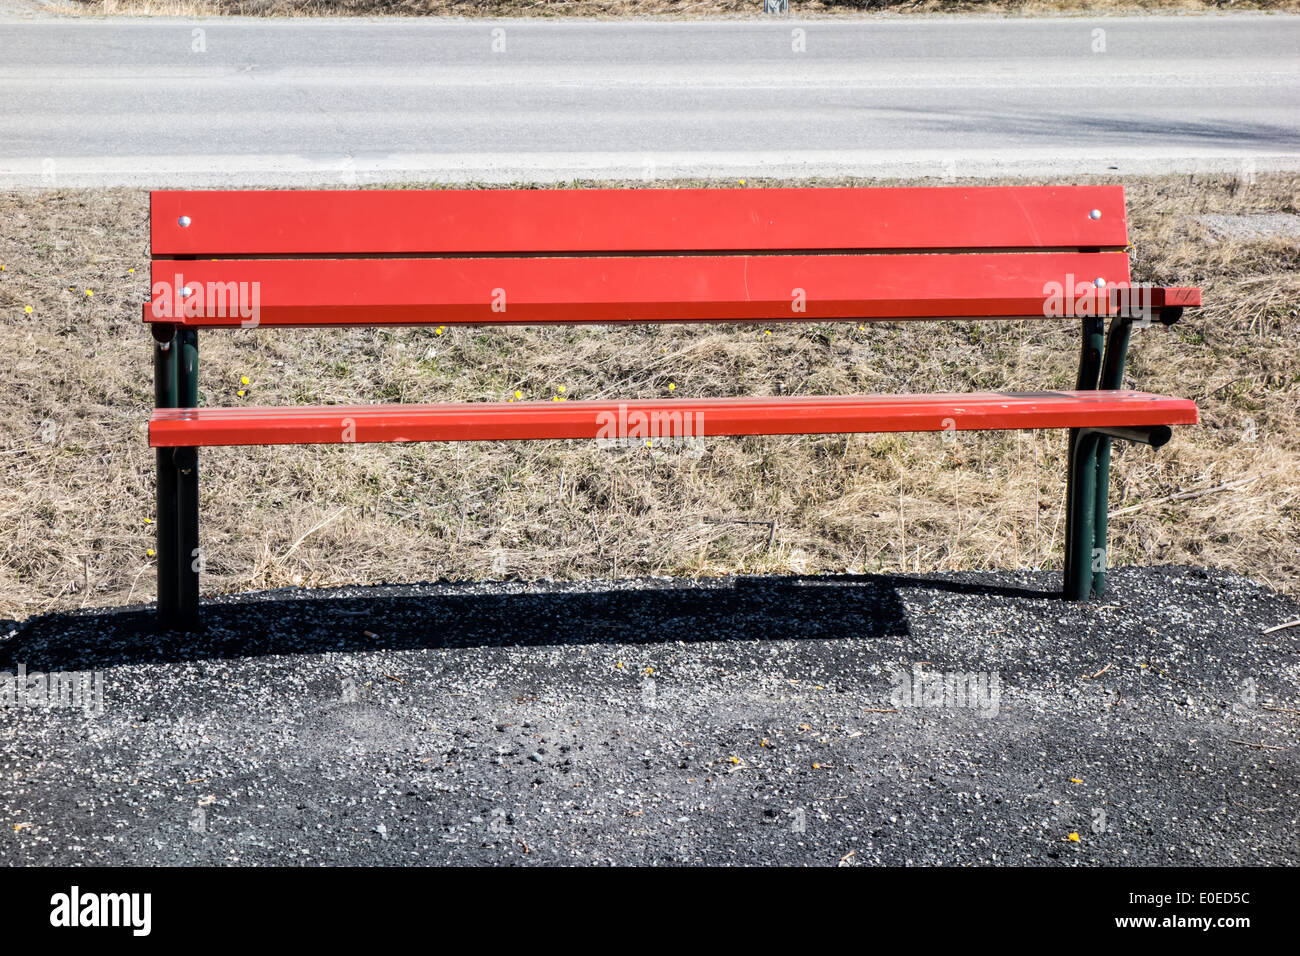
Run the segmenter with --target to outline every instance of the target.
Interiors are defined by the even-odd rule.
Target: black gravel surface
[[[1107,599],[1075,605],[1056,598],[1057,574],[1034,572],[915,577],[827,576],[558,583],[456,583],[255,593],[208,603],[203,635],[156,636],[148,607],[0,622],[0,672],[98,671],[103,677],[103,713],[25,701],[0,708],[0,861],[10,864],[782,863],[787,864],[1293,864],[1300,860],[1300,627],[1263,632],[1300,615],[1298,603],[1240,576],[1183,567],[1115,570]],[[978,704],[955,693],[973,677]]]

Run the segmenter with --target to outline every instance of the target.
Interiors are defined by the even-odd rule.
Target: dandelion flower
[[[237,396],[240,397],[244,397],[245,395],[245,389],[241,389],[237,391]]]
[[[155,553],[154,549],[150,548],[151,549],[147,549],[146,553],[148,557],[154,557]]]
[[[523,395],[522,391],[517,390],[514,394],[514,399],[522,399]]]
[[[1068,841],[1077,843],[1080,842],[1080,837],[1077,832],[1073,832],[1068,835],[1067,839]]]
[[[765,330],[763,335],[769,336],[772,334],[770,330]]]
[[[241,384],[246,386],[250,384],[250,380],[248,376],[241,376]]]
[[[94,295],[92,294],[94,294],[92,289],[87,288],[86,290],[85,288],[85,295],[89,297]]]
[[[674,382],[670,382],[667,387],[669,391],[673,391],[676,389],[676,385]]]
[[[26,314],[31,314],[33,311],[33,307],[29,305],[27,307],[26,305],[25,310],[24,310]]]

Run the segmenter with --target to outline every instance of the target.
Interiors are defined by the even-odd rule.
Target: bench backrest
[[[1120,186],[1039,187],[557,190],[165,191],[151,194],[152,294],[145,320],[187,326],[417,325],[688,321],[803,321],[929,318],[1019,318],[1052,316],[1044,303],[1055,285],[1069,298],[1078,289],[1126,286],[1129,280],[1124,194]],[[1110,298],[1102,294],[1098,312],[1110,312]]]

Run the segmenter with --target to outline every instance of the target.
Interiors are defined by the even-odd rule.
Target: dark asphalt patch
[[[0,861],[7,863],[806,863],[1295,864],[1300,783],[1295,713],[1300,692],[1300,628],[1262,632],[1300,614],[1297,602],[1241,577],[1194,568],[1114,570],[1108,598],[1085,605],[1057,600],[1058,575],[1036,572],[903,577],[829,576],[561,583],[477,583],[280,591],[221,599],[207,605],[204,635],[156,636],[148,607],[50,616],[0,626],[0,672],[101,671],[105,712],[23,705],[0,710]],[[998,688],[996,705],[962,698],[953,688]],[[899,697],[918,672],[928,675],[921,701]]]

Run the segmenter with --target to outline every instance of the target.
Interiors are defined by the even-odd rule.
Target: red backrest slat
[[[1128,284],[1129,260],[1123,252],[1083,253],[1039,252],[1031,253],[589,257],[155,260],[151,268],[155,297],[145,320],[196,326],[272,325],[491,324],[533,323],[867,319],[938,317],[1070,317],[1109,310],[1109,295],[1096,289],[1096,278],[1112,289]],[[191,290],[183,301],[175,296],[178,289]]]
[[[1128,242],[1122,186],[1020,186],[1016,187],[547,190],[160,191],[151,194],[152,255],[208,257],[607,253],[848,250],[1033,249],[1123,248]]]

